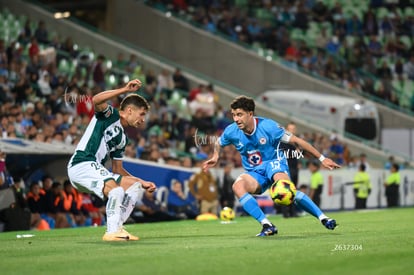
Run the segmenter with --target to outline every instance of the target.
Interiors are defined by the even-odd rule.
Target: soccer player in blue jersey
[[[319,159],[323,166],[332,170],[341,167],[330,159],[325,157],[316,149],[306,141],[292,134],[278,125],[278,123],[270,119],[254,116],[255,106],[254,100],[245,96],[239,96],[230,105],[234,123],[227,126],[223,133],[215,144],[213,156],[203,164],[203,169],[207,170],[211,167],[215,166],[218,161],[221,147],[233,144],[242,156],[242,164],[246,172],[240,175],[235,181],[233,185],[233,190],[244,210],[262,224],[262,231],[256,236],[268,236],[277,234],[277,228],[268,220],[256,201],[252,194],[259,194],[265,191],[275,182],[282,179],[290,180],[288,167],[286,158],[282,150],[278,150],[280,142],[295,144],[299,145],[303,149]],[[328,229],[333,230],[337,225],[335,220],[328,217],[319,209],[307,195],[298,190],[294,200],[297,205],[320,220],[323,225]]]

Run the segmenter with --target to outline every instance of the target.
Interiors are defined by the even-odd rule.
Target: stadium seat
[[[62,73],[67,76],[71,76],[72,75],[74,70],[71,65],[73,64],[66,59],[64,58],[59,61],[58,68],[59,72]]]
[[[105,80],[107,88],[113,88],[117,86],[118,85],[118,81],[117,77],[113,74],[112,74],[105,76]]]
[[[400,36],[401,43],[402,41],[405,45],[407,49],[411,48],[412,44],[411,38],[409,36],[406,35]]]
[[[382,19],[386,17],[389,13],[387,9],[388,8],[383,7],[379,7],[381,8],[378,8],[376,13],[377,17],[377,19],[381,20]]]
[[[257,8],[255,11],[255,15],[257,19],[262,20],[269,20],[273,19],[274,16],[273,15],[269,10],[262,8]]]
[[[247,7],[249,1],[247,0],[235,0],[234,2],[235,6],[242,7]]]
[[[414,16],[414,8],[410,6],[411,7],[406,7],[404,11],[404,13],[403,11],[405,17],[412,16]]]

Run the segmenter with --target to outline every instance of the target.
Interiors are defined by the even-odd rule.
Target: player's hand
[[[217,164],[218,158],[216,158],[214,157],[204,162],[202,166],[203,171],[207,172],[208,169],[215,166]]]
[[[125,88],[127,92],[134,92],[140,89],[142,85],[141,81],[137,79],[136,79],[129,81],[126,86]]]
[[[156,190],[156,185],[152,182],[146,181],[142,181],[141,183],[142,187],[152,193],[153,192]]]
[[[326,168],[330,169],[331,170],[342,167],[329,158],[325,158],[322,163],[322,165]]]

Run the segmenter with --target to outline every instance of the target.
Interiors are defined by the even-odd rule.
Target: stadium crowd
[[[383,0],[361,1],[327,1],[303,0],[287,1],[283,0],[261,1],[247,0],[231,1],[217,1],[155,0],[147,2],[152,6],[163,7],[188,16],[191,21],[208,31],[225,35],[234,41],[250,44],[255,48],[269,49],[283,59],[283,64],[303,70],[311,75],[333,81],[346,89],[361,91],[374,97],[408,110],[414,110],[414,44],[412,38],[414,34],[414,11],[407,1],[389,1]]]
[[[94,113],[91,97],[98,92],[120,86],[129,78],[139,78],[144,84],[139,93],[151,103],[151,112],[145,129],[126,129],[129,140],[125,156],[185,167],[192,167],[209,156],[213,147],[211,145],[227,125],[232,122],[231,113],[221,105],[213,85],[202,84],[191,88],[189,81],[178,68],[173,72],[163,70],[157,73],[151,70],[145,70],[135,55],[131,55],[127,60],[121,52],[113,62],[100,55],[95,58],[93,51],[87,52],[78,49],[75,42],[69,37],[62,41],[58,37],[50,35],[48,28],[42,20],[34,30],[29,18],[16,39],[7,41],[0,39],[0,125],[3,138],[21,138],[39,142],[76,145]],[[31,210],[31,226],[55,228],[96,224],[102,224],[104,220],[103,204],[93,196],[78,193],[68,181],[59,182],[46,176],[38,182],[25,182],[16,175],[7,178],[6,167],[1,165],[0,189],[10,187],[20,199],[19,204]],[[315,133],[303,133],[302,137],[312,144],[325,155],[331,157],[340,164],[355,168],[357,160],[335,134],[330,137]],[[241,158],[232,147],[225,147],[221,158],[220,167],[241,167]],[[182,204],[173,206],[180,210],[180,214],[193,218],[197,211],[184,200]],[[67,62],[74,64],[72,74],[62,67]],[[118,107],[120,98],[114,98],[111,103]],[[148,197],[148,204],[155,205],[152,198]],[[181,197],[180,188],[177,187],[176,196]],[[29,192],[22,193],[24,185]],[[112,81],[109,77],[115,76],[117,81]],[[233,203],[226,201],[225,206]]]

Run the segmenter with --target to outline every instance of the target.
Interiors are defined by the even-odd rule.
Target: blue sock
[[[247,193],[246,192],[239,200],[240,203],[245,211],[259,222],[260,222],[266,218],[265,214],[263,212],[259,206],[256,200],[251,194]]]
[[[317,218],[318,218],[323,214],[319,207],[310,199],[307,195],[300,191],[297,191],[295,198],[295,201],[298,206],[302,209],[309,213]]]

